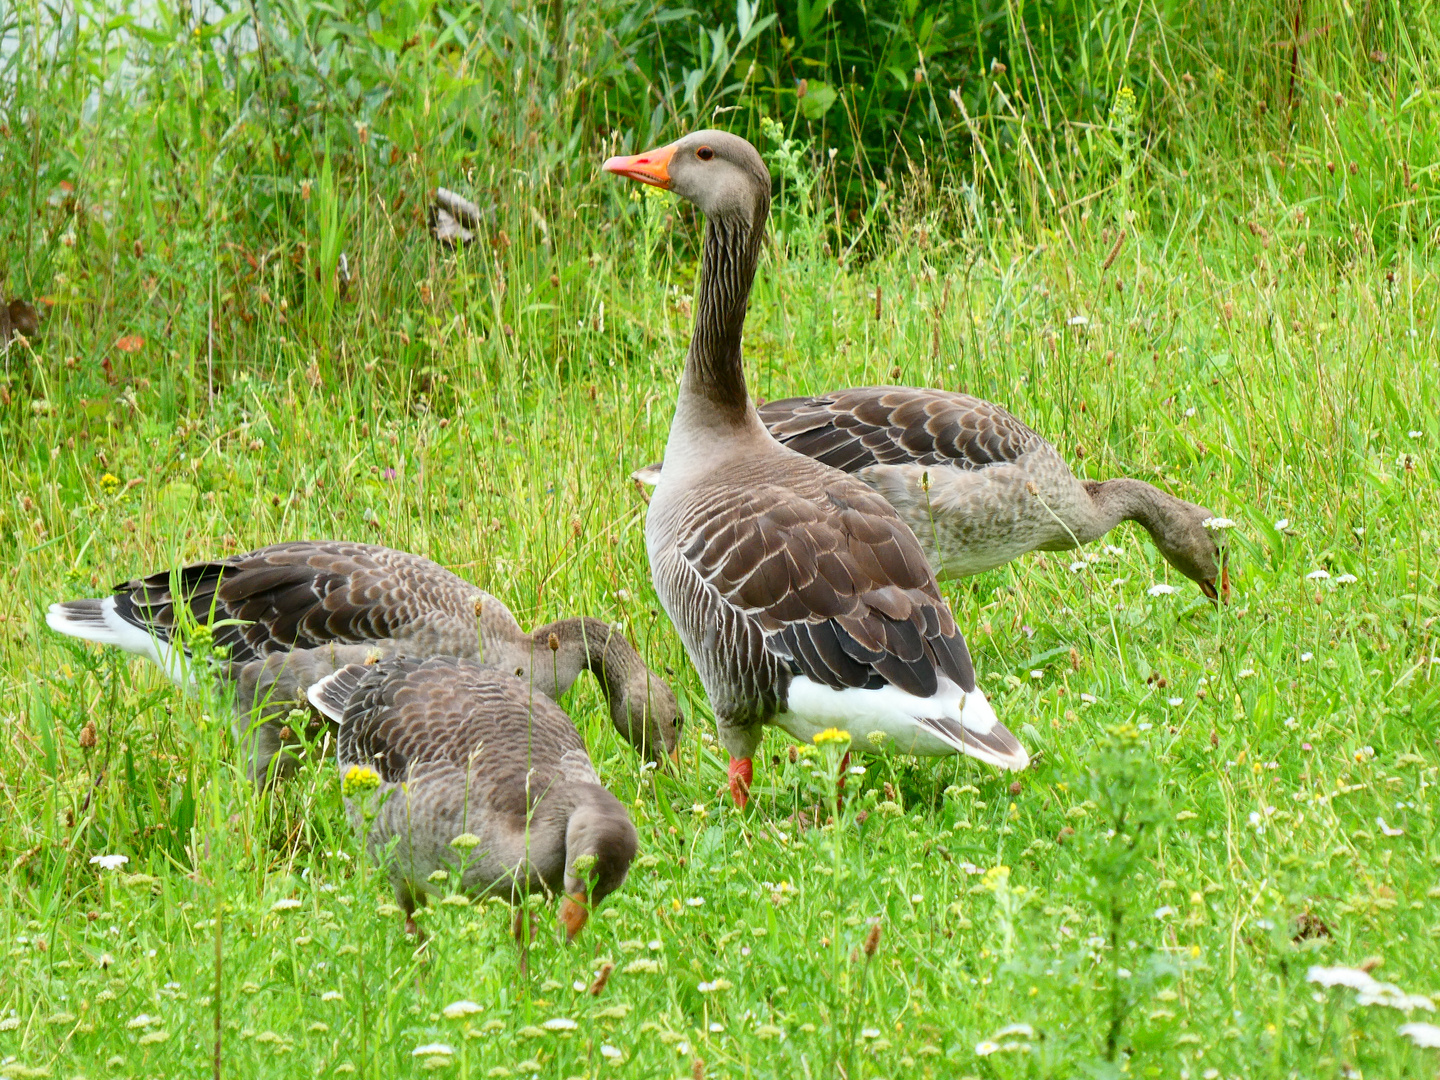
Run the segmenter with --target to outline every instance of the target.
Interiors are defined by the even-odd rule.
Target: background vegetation
[[[1361,963],[1410,992],[1440,992],[1440,844],[1437,837],[1436,495],[1437,10],[1431,1],[1219,3],[524,4],[262,2],[137,9],[25,2],[0,7],[0,290],[43,302],[42,333],[8,350],[0,404],[2,706],[0,1076],[189,1076],[212,1067],[218,1030],[226,1074],[871,1076],[1433,1076],[1437,1057],[1396,1034],[1404,1015],[1304,981],[1310,963]],[[1232,517],[1236,602],[1216,612],[1186,582],[1152,597],[1169,571],[1134,534],[1074,557],[1040,556],[947,588],[998,710],[1044,758],[1016,787],[972,762],[871,761],[833,809],[826,762],[768,741],[753,813],[734,816],[715,793],[724,776],[700,688],[648,585],[639,498],[624,477],[660,454],[688,329],[698,232],[687,208],[596,175],[603,155],[656,144],[700,123],[746,132],[768,155],[779,199],[746,336],[753,392],[767,397],[882,381],[963,388],[1008,405],[1091,476],[1138,475]],[[584,682],[566,703],[642,833],[642,860],[578,948],[543,943],[520,979],[502,911],[441,904],[416,951],[345,825],[329,761],[264,799],[244,784],[218,704],[178,694],[150,668],[55,639],[42,624],[44,606],[156,567],[301,536],[358,537],[428,554],[505,598],[525,622],[584,612],[620,621],[657,667],[668,666],[693,718],[680,777],[648,776],[610,734],[596,688]],[[485,212],[476,245],[448,254],[425,241],[425,208],[436,184],[460,190]]]

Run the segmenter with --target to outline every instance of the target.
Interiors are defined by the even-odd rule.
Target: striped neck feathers
[[[681,397],[701,398],[715,419],[736,427],[742,425],[750,408],[743,369],[742,340],[745,318],[768,213],[769,195],[767,190],[758,196],[751,216],[738,213],[709,217],[703,249],[699,297],[694,328],[681,387]]]

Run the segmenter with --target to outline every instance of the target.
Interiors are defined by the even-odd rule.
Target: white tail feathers
[[[129,622],[119,615],[114,596],[101,599],[85,599],[52,604],[46,615],[47,624],[58,633],[99,644],[115,646],[126,652],[148,658],[162,668],[170,679],[180,685],[187,685],[192,681],[183,653],[145,628]]]
[[[314,707],[325,716],[338,724],[342,721],[348,703],[369,667],[364,664],[348,664],[313,684],[307,691],[307,698]]]

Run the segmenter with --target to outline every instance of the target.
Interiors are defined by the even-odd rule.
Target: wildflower
[[[1418,1047],[1433,1048],[1440,1048],[1440,1027],[1434,1024],[1419,1022],[1403,1024],[1397,1031],[1407,1037]]]
[[[1247,668],[1242,670],[1238,673],[1237,677],[1242,679],[1255,677],[1256,673],[1254,669]]]
[[[715,1034],[723,1033],[725,1029],[724,1025],[716,1022],[713,1022],[708,1025],[708,1029],[710,1033]]]
[[[1067,325],[1083,327],[1089,325],[1089,320],[1087,316],[1083,315],[1077,315],[1070,317],[1067,321]]]
[[[1202,527],[1211,531],[1221,531],[1235,528],[1237,524],[1234,520],[1224,517],[1211,517],[1202,521]]]
[[[1194,812],[1187,809],[1176,814],[1175,821],[1181,822],[1197,818],[1199,815]]]
[[[983,1040],[975,1045],[975,1054],[982,1057],[989,1056],[1000,1051],[1001,1047],[993,1041],[989,1040]]]
[[[891,738],[888,733],[880,730],[876,730],[867,733],[866,738],[874,749],[878,750],[883,749],[886,744]]]
[[[1072,573],[1077,573],[1084,569],[1087,565],[1083,560],[1078,560],[1069,564],[1069,568]]]
[[[1159,908],[1155,911],[1153,917],[1158,920],[1162,920],[1174,914],[1176,910],[1171,906],[1167,905]]]
[[[1096,696],[1091,694],[1082,692],[1080,695],[1080,699],[1083,703],[1090,704],[1094,704],[1098,702]]]
[[[1030,672],[1031,679],[1036,680],[1043,678],[1044,670],[1036,669],[1032,669]]]
[[[1414,439],[1419,439],[1423,437],[1423,432],[1419,430],[1411,430],[1407,433],[1409,438]]]
[[[1155,597],[1172,594],[1176,591],[1174,587],[1164,583],[1158,583],[1151,586],[1147,591],[1150,596]]]
[[[1313,660],[1313,653],[1309,651],[1301,653],[1299,658],[1301,663],[1307,663]]]
[[[1274,528],[1277,532],[1285,530],[1290,526],[1290,522],[1288,518],[1283,518],[1276,520],[1273,524]]]
[[[705,902],[703,897],[690,897],[685,900],[686,905],[693,908],[703,906]]]
[[[866,774],[866,768],[860,765],[850,766],[848,771],[850,775],[860,776]]]
[[[1000,1039],[1012,1036],[1018,1036],[1026,1038],[1033,1038],[1035,1033],[1031,1025],[1024,1023],[1016,1023],[1004,1027],[992,1035],[992,1039]]]
[[[411,1054],[416,1057],[452,1056],[455,1052],[453,1047],[444,1043],[428,1043],[417,1047]]]
[[[142,1012],[127,1022],[126,1027],[133,1030],[151,1026],[160,1022],[159,1018]]]
[[[690,807],[692,815],[702,820],[708,817],[708,808],[702,803],[695,803]]]
[[[660,969],[659,963],[653,959],[641,958],[630,962],[623,970],[623,974],[657,974]]]
[[[333,990],[322,993],[320,1000],[323,1002],[333,1002],[343,1000],[343,996],[339,991]]]
[[[710,982],[700,982],[696,988],[702,993],[709,993],[727,990],[733,988],[733,984],[728,980],[722,978],[718,978]]]
[[[276,913],[297,909],[302,907],[302,903],[299,899],[293,898],[282,898],[271,905],[271,912]]]
[[[1305,575],[1307,580],[1328,580],[1331,575],[1325,569],[1317,569]]]
[[[1104,550],[1105,554],[1112,556],[1120,556],[1124,554],[1124,550],[1121,548],[1114,545],[1106,545],[1103,550]]]
[[[354,797],[364,795],[377,789],[381,782],[379,774],[371,767],[360,765],[352,765],[345,773],[342,782],[342,794],[347,797]]]
[[[544,1030],[554,1032],[575,1030],[578,1025],[574,1020],[568,1018],[556,1017],[545,1021],[541,1026]]]
[[[113,494],[121,485],[120,479],[111,473],[107,472],[100,478],[100,485],[105,494]]]
[[[107,870],[116,870],[129,862],[128,856],[120,854],[93,855],[89,861],[92,865],[98,865]]]
[[[445,1017],[451,1019],[459,1019],[482,1012],[482,1007],[473,1001],[467,999],[463,999],[451,1003],[443,1008],[442,1012]]]
[[[617,1061],[623,1057],[623,1053],[615,1046],[608,1044],[603,1044],[600,1049],[600,1054],[608,1060]]]
[[[1373,759],[1375,754],[1373,747],[1367,745],[1359,748],[1354,751],[1353,756],[1354,760],[1359,763]]]
[[[840,729],[831,727],[816,734],[812,741],[816,746],[831,744],[848,744],[851,740],[849,733]]]
[[[450,846],[467,853],[471,851],[481,843],[481,839],[475,834],[468,832],[464,832],[453,838],[450,842]]]
[[[1167,698],[1168,705],[1172,707],[1179,707],[1184,703],[1184,699],[1177,697]]]
[[[1379,1005],[1408,1013],[1418,1009],[1434,1012],[1435,1005],[1427,996],[1407,994],[1394,984],[1375,982],[1371,987],[1358,991],[1356,1004],[1362,1006]]]
[[[160,1030],[149,1032],[139,1038],[138,1043],[141,1045],[148,1045],[155,1044],[167,1041],[171,1037],[168,1031]]]
[[[1388,837],[1392,837],[1404,835],[1404,830],[1400,828],[1395,828],[1388,825],[1382,816],[1377,816],[1376,823],[1383,835]]]
[[[1336,583],[1340,585],[1347,585],[1356,583],[1358,579],[1356,575],[1349,573],[1344,573],[1339,575],[1335,579]]]
[[[756,1036],[763,1040],[775,1039],[784,1037],[784,1031],[777,1026],[766,1024],[761,1024],[755,1030]]]
[[[1341,966],[1329,967],[1314,965],[1307,970],[1306,981],[1319,984],[1326,987],[1343,986],[1359,991],[1372,988],[1378,983],[1369,973],[1358,969]]]

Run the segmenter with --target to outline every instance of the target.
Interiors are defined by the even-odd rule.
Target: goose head
[[[623,805],[607,789],[587,784],[571,814],[566,827],[564,888],[566,896],[561,905],[560,918],[571,941],[582,931],[592,909],[623,884],[638,847],[637,833]]]
[[[637,155],[612,157],[603,164],[602,170],[671,191],[697,206],[709,220],[739,221],[752,228],[764,220],[768,211],[771,182],[770,174],[758,152],[748,141],[731,133],[711,129],[694,132],[666,146]]]
[[[1209,509],[1176,499],[1178,505],[1170,513],[1148,522],[1148,529],[1159,552],[1178,571],[1197,583],[1207,598],[1219,602],[1229,602],[1231,590],[1228,569],[1228,554],[1221,545],[1220,538],[1223,534],[1206,527],[1205,522],[1215,518]]]
[[[666,759],[679,764],[679,746],[684,717],[676,697],[668,684],[642,664],[628,674],[618,692],[609,694],[609,706],[612,723],[617,733],[645,757],[663,765]]]

